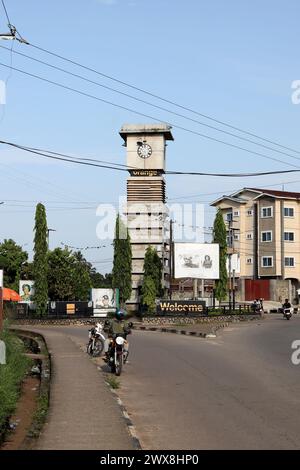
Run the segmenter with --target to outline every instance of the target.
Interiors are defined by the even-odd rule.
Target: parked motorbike
[[[89,331],[89,341],[87,347],[87,353],[92,356],[96,357],[100,356],[104,348],[105,336],[103,333],[103,327],[101,323],[97,323],[96,327],[91,328]]]
[[[285,319],[290,320],[292,317],[293,312],[293,308],[287,308],[283,309],[283,314],[284,318],[287,318]]]

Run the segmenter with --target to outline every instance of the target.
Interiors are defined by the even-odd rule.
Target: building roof
[[[173,136],[171,132],[172,127],[166,124],[162,123],[154,123],[150,124],[127,124],[123,125],[120,131],[120,135],[124,140],[126,144],[128,134],[133,134],[137,135],[140,134],[144,135],[151,134],[164,134],[166,140],[174,140]]]
[[[275,190],[266,189],[250,188],[244,188],[246,189],[254,191],[256,191],[263,194],[272,196],[277,198],[296,199],[300,199],[300,192],[281,191]]]
[[[279,191],[277,190],[257,188],[252,188],[246,187],[230,195],[224,195],[210,204],[211,206],[215,206],[220,202],[225,200],[229,200],[234,202],[245,203],[250,199],[245,199],[239,196],[246,191],[251,191],[258,194],[254,199],[259,198],[263,196],[268,196],[276,198],[285,199],[293,199],[300,200],[300,192]]]

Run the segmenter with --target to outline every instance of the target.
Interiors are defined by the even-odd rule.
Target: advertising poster
[[[19,283],[19,294],[21,298],[21,302],[24,303],[32,303],[35,291],[34,290],[34,281],[30,280],[20,280]]]
[[[175,277],[176,279],[183,278],[206,279],[219,279],[219,244],[199,243],[174,243],[174,259]]]
[[[93,302],[94,316],[105,317],[109,312],[114,311],[119,307],[118,293],[118,289],[97,288],[95,289],[91,289],[91,299]]]

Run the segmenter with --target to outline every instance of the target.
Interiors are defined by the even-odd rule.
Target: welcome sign
[[[186,301],[174,300],[161,300],[157,306],[157,314],[162,315],[172,315],[197,314],[201,314],[205,312],[206,305],[205,301],[191,300]]]

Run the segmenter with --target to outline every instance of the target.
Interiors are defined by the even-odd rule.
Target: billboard
[[[100,288],[91,289],[91,299],[93,302],[94,316],[106,316],[108,312],[113,311],[119,306],[118,293],[118,289]]]
[[[219,244],[199,243],[174,243],[174,277],[177,278],[212,279],[219,279]]]
[[[5,287],[3,285],[3,271],[4,270],[0,269],[0,288],[1,288]]]
[[[32,303],[35,291],[34,288],[34,281],[30,280],[20,280],[19,283],[19,294],[21,298],[21,302],[25,303]]]

